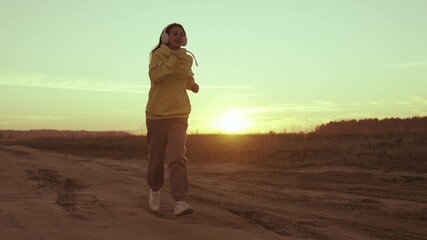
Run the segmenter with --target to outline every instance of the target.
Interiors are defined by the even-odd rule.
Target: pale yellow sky
[[[226,131],[257,132],[309,131],[319,124],[334,120],[348,119],[427,116],[427,44],[426,18],[427,1],[368,0],[356,1],[345,0],[259,1],[222,0],[207,4],[200,1],[162,1],[158,2],[82,0],[70,1],[41,0],[36,2],[23,0],[0,0],[0,53],[0,129],[124,130],[138,133],[145,131],[144,112],[149,88],[148,69],[149,52],[156,44],[163,28],[169,23],[176,22],[184,24],[189,40],[187,48],[196,55],[200,67],[192,67],[201,89],[199,94],[189,93],[193,108],[190,118],[189,132],[222,132]]]

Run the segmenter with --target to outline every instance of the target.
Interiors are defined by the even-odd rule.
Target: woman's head
[[[173,23],[164,28],[160,36],[158,45],[150,52],[152,53],[156,50],[162,45],[160,44],[167,44],[172,50],[176,50],[180,48],[181,46],[185,46],[187,43],[186,33],[185,30],[181,24],[175,23]]]
[[[185,46],[187,42],[186,35],[184,28],[180,24],[175,23],[168,25],[162,32],[162,33],[160,37],[160,42],[166,44],[171,47],[172,46],[178,47]]]

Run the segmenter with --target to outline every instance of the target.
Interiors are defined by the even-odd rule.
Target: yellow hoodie
[[[195,83],[193,76],[194,75],[191,69],[193,61],[192,57],[186,54],[186,48],[181,48],[176,51],[179,56],[171,55],[171,50],[167,45],[163,44],[152,54],[149,66],[149,74],[151,85],[148,101],[146,107],[146,118],[151,119],[182,118],[188,118],[191,111],[191,105],[186,90],[190,90]]]

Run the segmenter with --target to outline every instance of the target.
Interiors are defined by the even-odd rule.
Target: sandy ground
[[[178,217],[173,216],[173,204],[167,184],[161,191],[161,213],[153,214],[147,207],[148,197],[145,179],[146,161],[139,159],[124,160],[94,159],[41,151],[19,146],[1,146],[0,154],[0,239],[80,239],[235,239],[427,239],[427,175],[399,172],[387,172],[345,167],[310,167],[290,169],[270,169],[252,165],[232,163],[190,163],[190,190],[189,201],[195,208],[194,214]]]

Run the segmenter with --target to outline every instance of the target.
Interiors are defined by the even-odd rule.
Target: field
[[[85,230],[88,235],[102,234],[103,239],[113,239],[126,230],[126,239],[140,239],[141,227],[137,228],[138,222],[159,221],[168,225],[173,224],[174,234],[145,229],[145,233],[153,236],[146,239],[179,239],[200,234],[205,239],[217,239],[221,237],[241,239],[427,239],[427,133],[400,133],[396,134],[335,135],[298,134],[232,135],[189,135],[187,142],[187,156],[189,160],[190,182],[189,200],[197,209],[193,215],[177,218],[173,216],[171,200],[166,177],[166,185],[162,190],[162,212],[157,215],[151,214],[146,206],[147,196],[145,181],[147,143],[143,136],[44,138],[27,140],[3,139],[0,146],[2,194],[0,198],[0,223],[8,223],[0,228],[0,232],[11,239],[30,239],[31,234],[42,238],[60,236],[53,230],[43,232],[36,223],[26,223],[26,231],[13,229],[10,218],[3,203],[12,196],[7,191],[18,191],[2,184],[12,176],[4,169],[22,169],[23,185],[33,185],[35,194],[45,199],[42,206],[55,205],[59,207],[52,214],[64,213],[69,219],[60,218],[64,225],[69,227],[66,232],[71,240],[73,235],[86,240],[75,228],[84,224],[94,227]],[[24,218],[25,213],[17,211],[15,218]],[[21,238],[9,237],[17,232]],[[44,224],[53,224],[48,219]]]

